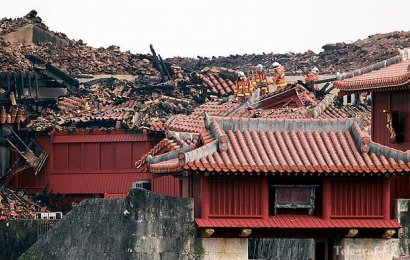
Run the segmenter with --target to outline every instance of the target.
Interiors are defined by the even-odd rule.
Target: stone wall
[[[335,246],[333,253],[335,257],[333,259],[342,260],[360,260],[364,259],[369,260],[390,260],[394,257],[399,255],[399,239],[368,239],[362,238],[358,239],[350,238],[346,238],[341,240],[341,244],[339,246]]]
[[[193,213],[193,200],[184,198],[172,198],[155,194],[141,189],[133,189],[128,197],[124,199],[95,199],[83,201],[66,215],[56,226],[40,239],[23,255],[21,259],[160,259],[193,259],[196,247]]]
[[[399,241],[400,253],[404,255],[410,255],[410,247],[409,243],[410,233],[410,215],[409,208],[410,200],[404,199],[398,199],[395,204],[396,204],[396,217],[402,227],[399,231],[398,233]]]
[[[0,260],[10,260],[17,259],[21,255],[32,245],[36,242],[38,233],[38,221],[34,220],[4,220],[0,222]]]
[[[235,260],[248,260],[248,238],[202,238],[203,254],[203,260],[228,260],[230,259]]]

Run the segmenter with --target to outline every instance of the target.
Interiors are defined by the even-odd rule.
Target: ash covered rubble
[[[286,75],[301,75],[308,71],[312,66],[318,67],[322,74],[333,74],[356,70],[377,62],[390,58],[398,54],[397,49],[402,49],[410,46],[410,32],[397,32],[372,35],[363,40],[358,40],[352,43],[346,43],[342,42],[333,44],[327,44],[322,47],[323,51],[318,54],[310,50],[303,53],[293,53],[291,52],[283,54],[265,53],[259,54],[232,55],[225,57],[203,57],[199,56],[196,58],[176,57],[168,59],[169,62],[195,70],[200,70],[206,67],[221,67],[232,68],[244,71],[252,71],[255,65],[260,64],[267,68],[276,60],[286,67]]]

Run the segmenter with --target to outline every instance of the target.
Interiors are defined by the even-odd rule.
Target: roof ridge
[[[333,104],[334,99],[337,95],[339,91],[338,89],[336,93],[330,93],[325,96],[317,105],[309,109],[308,108],[308,113],[312,115],[315,118],[319,117],[331,104]]]
[[[372,152],[373,152],[378,156],[382,155],[386,157],[386,158],[390,158],[391,157],[398,161],[400,160],[405,161],[410,161],[410,153],[406,152],[390,147],[371,141],[369,145]]]
[[[205,157],[219,151],[218,150],[217,140],[215,140],[205,145],[189,151],[184,152],[180,151],[178,155],[179,163],[181,166],[186,164],[189,162],[193,162],[201,158]]]
[[[292,130],[311,131],[319,129],[326,131],[349,130],[353,123],[358,120],[357,118],[329,119],[314,118],[304,119],[273,119],[251,118],[228,118],[222,117],[210,116],[209,119],[212,120],[216,120],[219,124],[220,127],[224,130],[251,130],[264,131],[271,130],[288,131]]]
[[[134,164],[136,168],[140,168],[143,164],[147,162],[147,158],[151,155],[151,156],[155,154],[161,150],[169,140],[170,139],[164,138],[157,144],[147,153],[145,154]]]
[[[169,160],[178,158],[179,154],[188,152],[194,149],[195,149],[195,145],[191,145],[172,151],[159,155],[154,156],[150,155],[148,155],[147,160],[148,164],[155,164],[161,162],[167,161]]]
[[[224,130],[222,130],[219,124],[216,120],[212,119],[210,119],[208,115],[205,112],[205,118],[204,116],[206,130],[207,129],[209,129],[209,130],[215,139],[218,140],[218,146],[219,150],[224,151],[228,150],[227,149],[227,145],[229,141],[229,140]]]
[[[366,132],[362,131],[358,123],[356,121],[352,123],[351,131],[355,139],[356,139],[356,143],[357,143],[360,149],[363,153],[368,153],[370,149],[370,140],[371,142],[370,135]]]
[[[399,55],[393,57],[383,61],[378,62],[374,64],[367,66],[363,68],[354,70],[354,71],[343,73],[337,75],[337,79],[338,81],[368,73],[372,71],[378,70],[400,62],[403,61],[410,59],[410,48],[404,48],[403,50],[399,49],[398,48],[399,54]]]

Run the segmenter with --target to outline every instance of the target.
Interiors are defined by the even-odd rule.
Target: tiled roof
[[[235,86],[234,82],[230,79],[222,76],[220,72],[223,68],[212,68],[214,69],[208,71],[202,72],[197,74],[197,77],[201,80],[204,85],[208,87],[207,91],[213,94],[224,96],[232,95],[234,91]],[[235,71],[228,69],[223,69],[230,72],[228,73],[232,73],[236,74]]]
[[[333,119],[323,120],[319,119],[299,120],[234,119],[206,116],[205,120],[206,130],[199,135],[203,145],[195,149],[174,151],[175,156],[164,158],[154,157],[149,163],[150,172],[158,173],[173,172],[187,170],[206,172],[213,174],[247,173],[284,174],[334,174],[349,175],[366,174],[373,175],[410,172],[410,154],[405,153],[370,141],[369,135],[361,130],[358,123],[351,119]]]
[[[320,228],[395,228],[393,229],[400,228],[400,224],[395,220],[371,219],[359,218],[345,219],[332,219],[326,220],[318,216],[298,215],[284,215],[282,216],[278,215],[276,216],[272,216],[267,219],[232,218],[217,218],[201,219],[199,218],[195,219],[196,225],[201,228],[279,228],[313,228],[311,227]]]
[[[401,50],[401,55],[359,70],[350,73],[339,75],[340,80],[335,82],[334,86],[345,92],[364,91],[383,91],[397,89],[410,88],[410,49]]]
[[[235,102],[226,102],[216,101],[208,102],[198,107],[189,115],[179,115],[173,116],[163,124],[163,128],[174,131],[198,133],[205,129],[204,120],[204,112],[211,116],[217,116],[231,118],[253,118],[276,119],[284,118],[289,119],[295,119],[318,118],[329,119],[363,117],[366,118],[370,117],[371,111],[365,107],[345,106],[337,109],[333,103],[336,94],[328,94],[323,100],[317,100],[314,95],[299,85],[293,85],[278,90],[270,94],[261,101],[251,104],[243,104]]]
[[[142,156],[141,159],[136,162],[135,165],[136,168],[146,168],[148,164],[146,164],[150,157],[159,155],[163,154],[168,155],[173,151],[178,150],[182,148],[192,147],[191,149],[196,146],[197,142],[197,136],[192,135],[188,137],[183,133],[172,132],[168,132],[168,137],[163,139],[156,145],[147,153]],[[182,135],[182,138],[179,136]]]

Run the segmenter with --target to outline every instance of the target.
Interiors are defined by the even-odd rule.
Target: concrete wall
[[[202,244],[204,253],[203,258],[205,260],[230,260],[228,259],[237,260],[248,260],[248,238],[202,238]]]
[[[399,239],[362,239],[346,238],[342,239],[340,245],[334,247],[334,253],[335,259],[340,260],[390,260],[395,256],[399,255]]]
[[[66,215],[56,226],[40,239],[20,258],[23,259],[160,259],[193,259],[195,252],[195,231],[193,217],[193,200],[184,198],[172,198],[155,194],[141,189],[134,189],[126,199],[95,199],[83,201]]]
[[[45,42],[51,42],[56,45],[61,46],[67,46],[68,44],[68,42],[55,35],[51,34],[40,27],[34,26],[33,29],[33,35],[32,40],[34,44],[37,44]]]
[[[35,27],[31,24],[29,24],[14,32],[12,32],[4,36],[3,38],[7,41],[11,43],[21,43],[25,45],[32,45],[33,43],[33,27]]]
[[[11,260],[16,259],[28,249],[32,245],[36,242],[38,233],[38,226],[36,220],[7,220],[3,221],[0,221],[0,260]]]
[[[39,27],[31,24],[25,26],[14,32],[12,32],[4,36],[5,40],[12,43],[21,43],[25,45],[39,44],[45,42],[51,42],[59,46],[64,46],[68,45],[68,42],[54,35]]]

